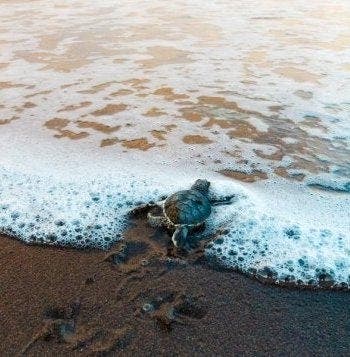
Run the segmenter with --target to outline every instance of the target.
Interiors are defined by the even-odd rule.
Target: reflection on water
[[[21,151],[28,143],[27,137],[38,138],[29,145],[39,145],[47,141],[57,153],[71,139],[76,144],[69,149],[84,152],[87,144],[102,156],[108,146],[115,154],[142,151],[146,162],[154,152],[159,152],[164,161],[200,158],[199,162],[227,176],[247,182],[278,176],[292,180],[301,181],[310,174],[326,172],[342,176],[349,175],[350,101],[350,4],[346,1],[309,2],[305,1],[216,1],[211,3],[176,1],[171,4],[156,0],[134,3],[122,1],[116,6],[112,0],[99,1],[48,2],[42,1],[0,1],[1,22],[0,27],[1,104],[0,109],[0,135],[16,135],[16,148]]]

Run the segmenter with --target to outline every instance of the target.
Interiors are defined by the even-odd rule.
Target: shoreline
[[[3,356],[24,354],[30,356],[53,355],[112,355],[120,353],[124,355],[212,355],[253,354],[272,355],[281,354],[296,355],[300,354],[345,355],[350,348],[350,294],[339,291],[290,289],[276,286],[267,285],[235,272],[212,268],[207,264],[203,264],[200,254],[182,258],[168,258],[171,251],[166,234],[155,231],[147,226],[143,220],[136,220],[133,226],[125,233],[125,240],[118,243],[109,251],[84,250],[26,245],[11,238],[1,236],[0,243],[1,258],[0,281],[2,315],[4,319],[0,333],[0,352]]]

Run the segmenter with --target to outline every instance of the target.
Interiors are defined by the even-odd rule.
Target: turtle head
[[[209,190],[210,182],[204,179],[197,179],[193,185],[192,185],[191,189],[193,189],[199,191],[203,194],[207,194]]]

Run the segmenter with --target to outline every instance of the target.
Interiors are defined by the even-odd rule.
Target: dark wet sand
[[[137,225],[128,232],[125,240],[130,243],[122,255],[123,246],[120,242],[112,250],[117,252],[106,260],[106,252],[27,246],[7,237],[0,238],[0,289],[1,295],[0,356],[11,356],[23,353],[30,356],[59,355],[168,355],[222,355],[350,355],[350,294],[346,292],[314,291],[301,291],[265,285],[236,273],[211,269],[197,254],[181,259],[167,259],[166,236],[145,226],[142,221],[136,221]]]

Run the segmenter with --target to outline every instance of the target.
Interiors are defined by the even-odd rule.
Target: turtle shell
[[[164,212],[168,219],[174,224],[182,224],[195,225],[205,221],[209,216],[211,212],[211,205],[208,197],[197,190],[185,190],[177,192],[170,196],[165,200],[164,207]]]

